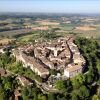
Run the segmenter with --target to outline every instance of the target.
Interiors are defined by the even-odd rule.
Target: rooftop
[[[69,72],[74,72],[82,68],[82,66],[81,65],[69,64],[66,68],[65,70]]]

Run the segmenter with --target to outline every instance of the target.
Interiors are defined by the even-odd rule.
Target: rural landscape
[[[100,100],[100,13],[76,13],[75,12],[71,13],[60,12],[56,11],[51,13],[48,8],[48,13],[44,12],[24,12],[22,8],[22,11],[14,12],[16,11],[7,12],[3,12],[3,9],[0,13],[0,100]],[[53,2],[58,2],[56,0]],[[21,9],[18,1],[19,7]],[[47,2],[45,1],[43,0],[43,2]],[[38,5],[42,5],[41,3]],[[29,4],[27,8],[29,8]],[[78,2],[80,1],[75,0]],[[14,4],[15,6],[15,1]],[[26,4],[27,6],[27,1]],[[10,8],[13,9],[15,8]]]
[[[98,14],[97,17],[90,15],[91,16],[81,15],[76,15],[58,14],[59,15],[55,14],[29,14],[23,15],[11,14],[5,15],[5,14],[0,16],[0,38],[4,37],[4,42],[6,38],[9,39],[16,39],[23,42],[28,41],[32,39],[43,38],[39,35],[44,34],[45,36],[45,32],[52,31],[53,31],[56,33],[54,34],[60,36],[58,35],[64,36],[68,34],[73,34],[77,36],[80,36],[88,38],[93,38],[97,40],[99,40],[100,36],[99,31],[100,33],[100,19]]]

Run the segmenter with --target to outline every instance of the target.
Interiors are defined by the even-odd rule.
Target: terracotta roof
[[[57,56],[62,57],[66,57],[71,55],[69,50],[67,49],[66,51],[66,49]]]
[[[47,45],[47,47],[57,47],[62,45],[62,42],[59,42],[56,40]]]
[[[32,57],[27,56],[26,54],[22,53],[22,56],[26,62],[27,63],[29,63],[33,65],[33,67],[37,68],[39,72],[40,71],[42,74],[44,72],[48,72],[48,69],[44,68],[44,66],[38,62]]]
[[[67,66],[67,68],[65,70],[69,72],[73,72],[78,70],[82,68],[82,66],[80,65],[69,65],[71,66]]]
[[[33,84],[29,79],[23,76],[18,76],[17,79],[19,79],[20,83],[25,85],[29,85]]]
[[[74,54],[73,56],[73,60],[78,60],[82,62],[85,62],[85,60],[83,56],[79,54]]]
[[[53,63],[46,58],[42,58],[41,60],[44,64],[48,65],[49,64],[53,66]]]

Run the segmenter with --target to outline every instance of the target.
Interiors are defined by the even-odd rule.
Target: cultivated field
[[[76,27],[75,30],[79,30],[86,31],[92,30],[96,30],[96,27],[92,26],[79,26],[81,27]]]
[[[86,37],[88,38],[92,37],[98,39],[96,38],[100,38],[100,18],[93,18],[95,17],[91,18],[87,17],[88,18],[74,16],[70,17],[62,17],[64,18],[59,17],[59,18],[54,16],[54,19],[52,18],[47,17],[42,19],[41,17],[40,19],[40,16],[35,19],[33,17],[35,16],[32,16],[32,18],[26,18],[28,17],[24,18],[20,17],[21,18],[9,18],[4,20],[0,20],[1,24],[0,30],[1,29],[0,35],[0,39],[6,38],[10,39],[9,38],[13,39],[13,38],[18,40],[21,41],[28,41],[37,39],[42,37],[42,39],[44,35],[43,31],[46,31],[45,35],[47,33],[48,33],[48,29],[50,32],[50,30],[54,30],[56,31],[52,33],[55,35],[64,36],[73,34],[73,35]],[[6,28],[8,28],[12,27],[12,30],[6,31],[5,24],[8,23],[6,26],[8,27]],[[50,38],[48,34],[47,36],[45,36],[46,38],[48,37]],[[13,29],[19,27],[18,29],[14,30]],[[1,40],[4,42],[7,40]],[[1,30],[4,29],[3,31]],[[26,30],[25,28],[26,26]]]
[[[26,34],[32,31],[32,29],[22,29],[18,30],[14,30],[8,31],[0,32],[0,36],[1,38],[4,37],[10,37],[11,38],[17,35],[24,34]]]
[[[35,22],[41,25],[59,25],[61,23],[56,22],[44,21],[37,21]]]
[[[8,44],[10,42],[14,40],[15,39],[11,39],[5,38],[4,39],[0,39],[0,44],[5,45],[3,44]]]

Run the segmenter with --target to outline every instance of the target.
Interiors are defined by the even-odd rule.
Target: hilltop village
[[[38,75],[43,78],[48,78],[48,80],[51,87],[53,85],[51,84],[50,83],[51,79],[55,79],[56,80],[61,79],[65,79],[73,77],[78,74],[82,72],[84,68],[85,64],[86,63],[84,58],[79,51],[78,47],[77,46],[74,42],[74,37],[62,37],[64,38],[59,38],[59,39],[47,42],[43,42],[39,43],[38,41],[34,41],[37,43],[34,46],[30,44],[25,46],[19,47],[15,49],[12,50],[13,54],[17,61],[21,61],[23,65],[23,67],[29,68]],[[50,70],[54,70],[58,71],[57,75],[50,75]]]
[[[25,13],[27,14],[21,13],[10,13],[8,14],[1,14],[0,17],[0,100],[99,100],[100,98],[100,16],[69,14],[37,14]]]

